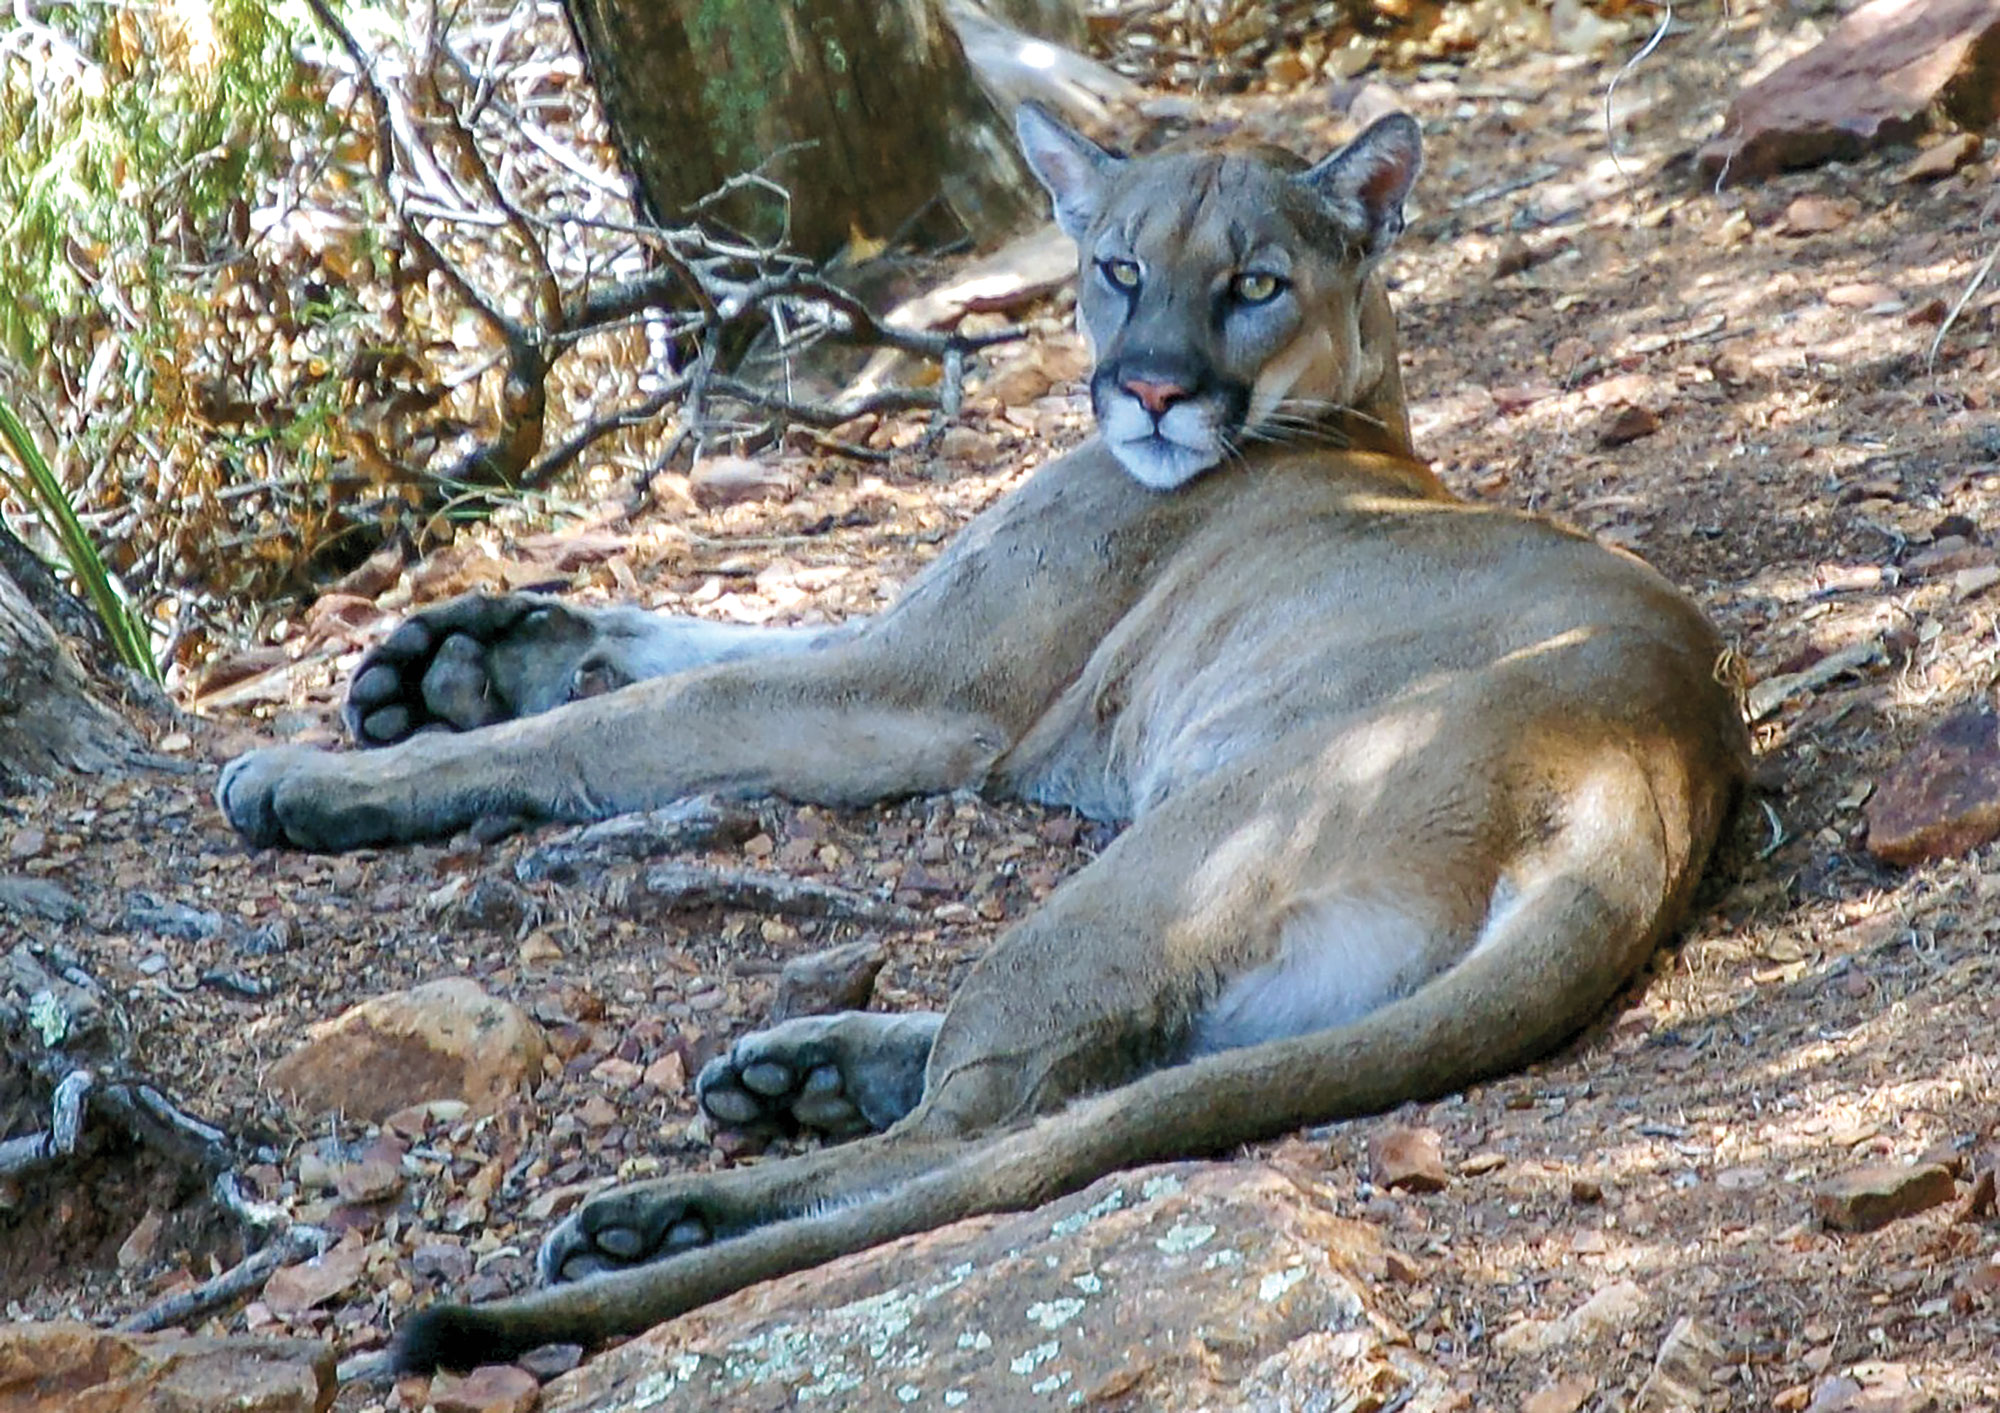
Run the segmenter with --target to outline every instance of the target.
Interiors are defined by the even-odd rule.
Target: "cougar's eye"
[[[1247,305],[1263,304],[1276,297],[1285,286],[1285,281],[1278,276],[1264,272],[1243,272],[1235,276],[1231,283],[1231,293],[1237,302]]]
[[[1128,291],[1136,289],[1141,282],[1140,266],[1134,261],[1123,259],[1107,259],[1099,262],[1099,267],[1107,281],[1116,288]]]

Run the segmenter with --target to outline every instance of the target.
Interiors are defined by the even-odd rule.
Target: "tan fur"
[[[1448,1092],[1541,1055],[1587,1023],[1678,921],[1745,772],[1746,744],[1712,631],[1686,600],[1640,562],[1536,517],[1459,503],[1411,456],[1391,319],[1364,232],[1342,242],[1273,207],[1244,211],[1240,191],[1290,193],[1297,164],[1188,168],[1197,155],[1113,165],[1085,225],[1084,280],[1102,227],[1128,225],[1148,275],[1186,295],[1180,314],[1131,306],[1156,340],[1178,320],[1191,345],[1235,249],[1225,225],[1246,218],[1287,247],[1306,320],[1270,357],[1290,395],[1313,398],[1313,426],[1246,431],[1240,454],[1168,491],[1147,490],[1099,440],[1056,461],[970,526],[882,617],[822,647],[701,667],[493,727],[356,754],[272,750],[236,762],[219,791],[229,816],[253,838],[335,847],[441,833],[490,815],[583,820],[713,790],[847,804],[975,786],[1132,820],[1111,848],[1003,937],[962,988],[929,1044],[920,1102],[885,1133],[782,1164],[639,1184],[594,1198],[550,1240],[555,1276],[656,1256],[678,1222],[713,1244],[494,1306],[436,1308],[411,1324],[400,1355],[409,1367],[484,1361],[544,1342],[629,1333],[745,1284],[969,1214],[1033,1205],[1123,1165],[1196,1153]],[[925,1050],[861,1015],[813,1033],[854,1087]],[[1211,1047],[1263,1027],[1284,1037],[1204,1054]],[[1101,355],[1115,358],[1123,326],[1095,329]],[[1329,1007],[1302,1030],[1284,1006]]]

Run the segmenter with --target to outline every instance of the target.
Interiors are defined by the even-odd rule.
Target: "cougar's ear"
[[[1403,228],[1402,204],[1421,169],[1421,133],[1417,122],[1406,113],[1394,113],[1377,120],[1342,149],[1293,179],[1316,195],[1341,227],[1369,258],[1385,252]]]
[[[1123,161],[1065,124],[1041,104],[1031,100],[1021,103],[1015,113],[1016,134],[1023,154],[1031,170],[1053,196],[1056,220],[1065,232],[1079,243],[1100,209],[1107,178]]]

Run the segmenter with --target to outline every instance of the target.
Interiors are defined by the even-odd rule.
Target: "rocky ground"
[[[1542,1066],[1450,1100],[1291,1139],[1262,1153],[1378,1246],[1370,1306],[1462,1408],[1627,1408],[1684,1316],[1713,1348],[1703,1408],[2000,1409],[2000,1227],[1992,1203],[2000,1024],[2000,855],[1914,821],[1894,768],[1942,722],[1991,702],[2000,638],[2000,423],[1993,410],[2000,309],[1991,283],[1937,333],[1997,241],[1993,144],[1947,159],[1909,147],[1716,192],[1691,156],[1780,27],[1743,11],[1698,16],[1605,96],[1616,63],[1519,49],[1386,78],[1425,126],[1430,163],[1395,272],[1419,445],[1461,494],[1554,513],[1643,555],[1695,595],[1724,630],[1752,685],[1760,783],[1696,922],[1590,1035]],[[1032,344],[995,360],[962,425],[928,456],[913,422],[849,429],[892,453],[883,463],[791,459],[737,505],[665,476],[649,508],[462,547],[305,607],[184,716],[149,718],[154,749],[182,767],[0,803],[0,872],[64,890],[0,893],[0,948],[29,943],[96,980],[137,1075],[250,1145],[249,1194],[341,1236],[336,1256],[211,1319],[212,1329],[320,1336],[352,1356],[380,1346],[403,1313],[443,1292],[487,1297],[526,1282],[534,1240],[553,1217],[603,1180],[746,1160],[693,1131],[689,1074],[769,1009],[782,964],[833,944],[873,939],[887,953],[874,1005],[937,1005],[964,964],[1104,842],[1096,826],[1014,804],[929,799],[855,813],[770,804],[685,863],[772,872],[901,911],[814,917],[739,892],[721,905],[663,899],[638,863],[520,875],[550,833],[322,858],[244,850],[207,800],[217,762],[271,736],[332,741],[341,675],[404,607],[478,585],[544,583],[737,621],[806,622],[871,611],[963,521],[1085,430],[1080,354],[1060,297],[1036,310]],[[0,1187],[0,1292],[9,1316],[118,1320],[239,1260],[242,1241],[174,1161],[100,1136],[83,1162]],[[263,1076],[315,1024],[383,991],[463,975],[537,1019],[548,1045],[530,1089],[485,1119],[447,1109],[373,1125],[283,1103]],[[1314,150],[1341,130],[1321,83],[1205,103],[1211,117]],[[5,1134],[37,1126],[43,1097],[16,1081],[0,1095]],[[1841,1184],[1886,1187],[1895,1219],[1865,1232],[1867,1202]],[[1991,715],[1959,727],[1960,755],[1992,749]],[[401,1393],[356,1383],[340,1407],[394,1406]],[[1191,1371],[1185,1406],[1232,1406]]]

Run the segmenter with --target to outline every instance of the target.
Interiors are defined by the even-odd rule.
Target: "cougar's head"
[[[1097,356],[1091,386],[1094,411],[1108,446],[1128,472],[1149,488],[1170,490],[1223,461],[1250,439],[1337,440],[1363,425],[1379,429],[1378,445],[1406,451],[1407,433],[1394,332],[1376,267],[1402,226],[1402,205],[1421,164],[1417,122],[1403,113],[1383,117],[1341,150],[1315,165],[1271,147],[1173,151],[1128,160],[1105,150],[1032,102],[1017,110],[1016,126],[1027,161],[1053,197],[1057,221],[1079,246],[1078,318]]]

